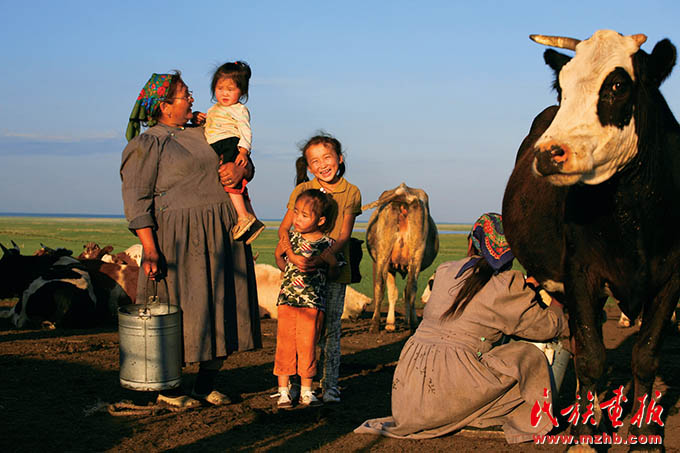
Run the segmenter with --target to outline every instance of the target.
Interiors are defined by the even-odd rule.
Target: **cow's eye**
[[[623,81],[617,81],[612,83],[610,89],[613,94],[619,96],[623,95],[627,92],[629,87],[627,83]]]

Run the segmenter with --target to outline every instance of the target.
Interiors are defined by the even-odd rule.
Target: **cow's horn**
[[[565,37],[533,34],[528,37],[534,41],[540,44],[548,46],[562,48],[571,50],[575,50],[576,45],[581,41],[573,38]]]
[[[8,251],[8,249],[1,243],[0,242],[0,247],[5,255]]]
[[[20,249],[18,245],[12,240],[11,241],[11,242],[13,246],[13,247],[16,251],[20,251]]]
[[[631,37],[636,44],[638,48],[647,41],[647,36],[643,34],[634,34],[636,35],[631,35]]]

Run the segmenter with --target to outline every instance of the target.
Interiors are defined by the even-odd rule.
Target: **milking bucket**
[[[548,344],[554,349],[554,356],[551,365],[551,370],[554,380],[556,391],[559,392],[569,364],[572,358],[572,353],[562,346],[561,342],[557,341]]]
[[[153,296],[146,298],[144,304],[127,305],[119,308],[118,318],[119,324],[120,366],[120,382],[122,387],[139,391],[155,391],[171,389],[179,386],[181,379],[181,359],[182,355],[181,318],[179,307],[168,303],[161,303],[157,295],[157,283],[153,281]]]
[[[555,391],[559,393],[568,366],[572,357],[572,354],[562,346],[561,342],[557,340],[552,340],[554,341],[544,343],[538,342],[529,342],[539,348],[546,356],[555,387]]]
[[[562,384],[569,364],[573,355],[565,348],[558,339],[548,342],[534,342],[512,338],[505,336],[499,343],[504,344],[510,341],[520,341],[532,344],[544,353],[548,362],[550,372],[554,385],[555,390],[558,394]]]

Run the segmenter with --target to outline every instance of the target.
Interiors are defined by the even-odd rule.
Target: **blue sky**
[[[139,91],[151,73],[180,69],[196,98],[194,109],[205,111],[211,105],[209,85],[213,68],[226,61],[247,60],[253,69],[248,106],[251,112],[256,179],[249,185],[257,214],[262,218],[282,218],[293,183],[297,145],[321,128],[337,137],[346,148],[347,179],[361,189],[364,203],[375,200],[381,192],[404,182],[429,192],[433,217],[439,222],[472,222],[483,211],[500,211],[503,192],[518,147],[534,116],[556,99],[550,88],[552,74],[541,58],[545,48],[528,40],[530,33],[565,35],[585,39],[598,29],[609,28],[624,34],[644,33],[649,37],[642,49],[650,52],[656,42],[666,37],[680,46],[680,5],[674,1],[563,2],[516,2],[344,1],[328,7],[323,2],[299,1],[204,2],[66,1],[1,2],[0,37],[3,47],[0,80],[4,89],[0,110],[0,212],[122,214],[119,166],[127,118]],[[661,88],[672,110],[680,115],[680,75],[675,71]]]

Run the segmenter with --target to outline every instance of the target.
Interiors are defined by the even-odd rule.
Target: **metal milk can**
[[[171,389],[179,386],[181,381],[182,339],[181,313],[178,306],[168,303],[161,303],[157,294],[157,282],[153,280],[153,295],[145,299],[144,304],[134,304],[120,307],[118,312],[120,356],[120,383],[123,388],[140,391],[155,391]]]

